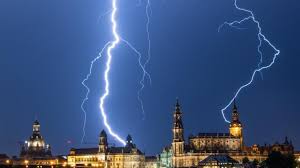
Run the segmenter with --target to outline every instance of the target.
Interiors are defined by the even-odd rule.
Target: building
[[[28,140],[22,145],[19,157],[13,157],[11,160],[6,154],[0,154],[0,167],[11,167],[50,168],[60,167],[87,168],[95,167],[104,168],[193,168],[201,168],[228,167],[240,167],[243,159],[247,157],[250,162],[256,160],[259,162],[266,160],[269,154],[274,151],[278,151],[284,154],[293,154],[300,164],[300,152],[294,151],[293,142],[286,137],[282,143],[277,142],[271,145],[269,144],[261,145],[255,144],[251,146],[246,146],[244,142],[243,131],[243,125],[240,119],[238,110],[235,100],[233,104],[231,121],[228,125],[228,132],[218,133],[202,132],[192,135],[185,139],[184,134],[183,114],[178,99],[173,113],[172,134],[172,141],[158,156],[147,156],[139,150],[133,142],[132,138],[129,134],[126,139],[126,145],[122,147],[110,146],[108,142],[106,133],[103,129],[99,136],[99,140],[98,147],[92,148],[72,148],[67,156],[53,156],[50,145],[45,142],[40,130],[40,124],[37,120],[33,122],[32,133]]]
[[[12,163],[11,164],[11,159],[9,158],[10,157],[5,154],[0,154],[0,167],[10,166]]]
[[[145,162],[143,167],[146,168],[157,168],[158,166],[158,161],[156,156],[145,156]]]
[[[132,138],[129,134],[126,139],[126,144],[124,147],[120,147],[108,146],[107,137],[106,131],[102,130],[99,137],[99,143],[98,148],[90,148],[74,149],[76,148],[71,149],[67,159],[68,161],[68,165],[72,167],[88,167],[123,168],[136,168],[145,167],[145,157],[143,153],[139,150],[133,142]],[[149,164],[153,164],[150,161]]]
[[[50,145],[45,143],[45,142],[40,132],[40,123],[36,120],[33,124],[33,131],[31,136],[30,136],[28,141],[25,141],[24,145],[23,145],[20,153],[20,157],[23,158],[45,158],[50,157],[52,156],[51,151]]]
[[[211,155],[206,158],[203,160],[199,162],[198,167],[201,168],[221,168],[219,167],[226,168],[242,168],[241,164],[240,163],[229,156],[224,154],[220,154],[218,155]]]
[[[239,118],[239,113],[235,101],[234,102],[231,121],[228,127],[229,133],[198,133],[198,134],[189,136],[186,141],[184,137],[183,115],[178,99],[175,106],[175,110],[173,114],[173,126],[172,131],[173,135],[171,147],[172,155],[172,167],[198,167],[200,162],[207,158],[211,159],[211,155],[227,155],[240,163],[242,162],[243,158],[247,157],[248,159],[252,161],[255,159],[260,162],[266,159],[269,153],[273,151],[279,151],[285,154],[288,153],[294,153],[294,149],[291,141],[286,138],[283,143],[276,143],[272,145],[258,146],[260,145],[254,145],[250,147],[245,146],[243,136],[243,125]],[[167,152],[163,151],[160,156],[161,160],[161,165],[165,167],[166,160],[164,158]]]
[[[67,159],[68,165],[72,167],[86,167],[125,168],[182,168],[187,167],[210,168],[222,166],[225,167],[240,167],[243,159],[246,157],[251,161],[256,160],[260,162],[264,161],[272,151],[279,151],[285,154],[294,154],[298,160],[300,157],[300,152],[294,152],[294,148],[291,141],[286,137],[283,143],[276,143],[272,145],[268,145],[260,146],[256,144],[249,147],[244,144],[243,131],[243,125],[239,118],[239,112],[235,101],[234,102],[231,121],[228,126],[228,132],[222,133],[200,133],[190,136],[185,141],[184,134],[183,114],[180,105],[177,99],[173,116],[173,126],[172,131],[173,135],[172,142],[168,147],[164,148],[162,152],[156,157],[146,157],[134,144],[130,135],[129,134],[126,140],[126,145],[122,147],[109,146],[107,140],[107,133],[103,130],[100,134],[98,147],[92,148],[71,149]]]
[[[165,147],[160,155],[158,155],[158,167],[165,168],[172,168],[172,161],[173,153],[171,147]]]
[[[198,133],[200,134],[190,136],[186,142],[184,136],[184,130],[182,118],[182,113],[178,99],[175,106],[175,110],[173,116],[173,126],[172,133],[173,131],[172,147],[173,155],[172,159],[172,163],[173,167],[197,167],[198,163],[203,160],[211,154],[229,153],[234,154],[241,154],[243,147],[243,141],[242,124],[239,120],[239,114],[235,102],[232,114],[232,121],[229,125],[229,133]]]
[[[15,166],[36,167],[41,167],[39,166],[48,167],[53,167],[59,165],[66,165],[66,161],[67,160],[62,157],[58,157],[52,156],[50,145],[45,143],[40,131],[40,124],[36,119],[33,124],[33,130],[32,134],[29,138],[22,146],[19,158],[14,158],[11,163]]]

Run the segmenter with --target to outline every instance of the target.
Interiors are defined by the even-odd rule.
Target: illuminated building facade
[[[171,147],[165,147],[160,155],[158,155],[158,163],[159,167],[164,168],[172,168],[172,161],[173,153]]]
[[[0,167],[3,167],[8,166],[12,164],[10,158],[5,154],[0,154]]]
[[[12,159],[12,165],[16,166],[35,167],[53,167],[59,165],[67,165],[66,159],[62,157],[58,157],[52,156],[51,151],[50,145],[45,143],[45,142],[40,132],[40,123],[36,120],[33,124],[33,130],[32,134],[29,138],[22,146],[19,158],[16,158]]]
[[[294,153],[294,149],[292,143],[286,138],[285,142],[281,144],[277,143],[273,145],[267,145],[263,146],[255,145],[248,147],[244,145],[243,134],[243,126],[239,118],[239,113],[235,101],[233,106],[231,123],[229,125],[229,133],[201,133],[194,135],[189,136],[187,141],[185,141],[184,136],[184,130],[182,118],[182,114],[180,106],[177,99],[173,116],[173,137],[171,146],[172,154],[172,167],[199,167],[200,162],[204,165],[203,161],[207,158],[212,159],[214,155],[222,156],[225,155],[241,163],[243,158],[247,157],[248,159],[253,161],[255,159],[260,162],[265,160],[272,151],[279,151],[285,154],[290,153],[295,154],[296,158],[300,157],[298,153]],[[161,156],[165,155],[164,150],[161,155]]]
[[[243,132],[243,125],[239,118],[239,113],[235,102],[234,102],[231,121],[228,127],[228,133],[197,133],[199,134],[189,136],[187,141],[185,140],[184,135],[183,114],[179,102],[177,101],[173,115],[173,126],[172,131],[173,135],[172,142],[169,147],[164,148],[162,152],[156,157],[146,157],[133,143],[130,134],[127,138],[126,145],[125,147],[120,147],[108,146],[107,135],[104,129],[100,134],[98,148],[71,149],[68,158],[68,165],[72,167],[92,167],[115,168],[176,168],[193,167],[210,168],[222,165],[224,167],[240,167],[243,159],[246,157],[251,161],[256,160],[260,162],[264,161],[272,151],[279,151],[284,154],[294,154],[298,160],[300,155],[300,154],[295,152],[291,141],[289,141],[287,137],[283,143],[276,143],[272,145],[265,145],[263,146],[255,145],[248,147],[244,145]]]
[[[143,167],[146,168],[157,168],[158,166],[158,160],[156,156],[145,156],[145,163]]]
[[[211,155],[206,158],[203,160],[199,162],[198,168],[242,168],[242,165],[240,163],[229,156],[225,154],[220,154],[218,155]]]
[[[132,137],[128,135],[126,140],[126,144],[124,147],[120,147],[108,146],[107,135],[104,129],[100,134],[98,148],[71,149],[67,159],[68,161],[68,165],[72,167],[100,167],[111,168],[109,167],[116,168],[134,168],[145,167],[145,157],[143,153],[137,148],[135,144],[133,144]],[[149,166],[153,162],[149,162]]]
[[[92,148],[71,149],[67,157],[61,156],[52,156],[50,146],[45,141],[40,132],[40,124],[37,120],[33,123],[32,134],[26,142],[22,146],[19,158],[13,157],[11,160],[6,154],[0,154],[0,166],[27,167],[38,168],[42,167],[46,168],[63,167],[83,167],[88,168],[92,167],[107,168],[179,168],[189,167],[210,168],[221,165],[224,167],[229,166],[239,167],[245,157],[251,161],[256,160],[260,162],[264,161],[272,151],[278,151],[284,154],[293,154],[300,164],[300,152],[296,152],[291,141],[286,137],[283,143],[276,143],[272,145],[266,144],[262,146],[255,144],[251,146],[244,145],[243,132],[243,125],[239,118],[239,112],[235,102],[232,111],[232,117],[228,127],[228,133],[199,133],[195,135],[190,135],[185,141],[184,134],[183,114],[180,105],[177,99],[173,116],[173,123],[172,132],[173,134],[172,143],[161,152],[157,157],[153,156],[147,156],[139,150],[133,142],[132,138],[129,134],[126,139],[126,145],[122,147],[108,146],[107,135],[104,130],[100,133],[98,147]]]
[[[28,141],[25,141],[24,145],[22,147],[20,155],[21,158],[26,158],[43,157],[52,157],[50,145],[45,143],[45,142],[40,132],[40,123],[36,120],[33,124],[33,132]]]

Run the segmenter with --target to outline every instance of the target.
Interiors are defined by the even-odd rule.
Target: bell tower
[[[241,140],[241,148],[243,144],[243,134],[242,130],[243,128],[242,124],[239,119],[239,115],[236,104],[236,102],[234,99],[234,103],[232,115],[232,120],[229,126],[229,131],[231,136],[238,138],[242,139]]]
[[[103,129],[100,134],[99,141],[99,153],[106,153],[107,151],[108,144],[107,141],[107,135],[105,131]]]
[[[175,110],[173,116],[173,130],[172,128],[173,133],[173,137],[172,148],[174,156],[185,153],[184,152],[184,130],[182,120],[182,115],[178,99],[177,100],[175,107]]]

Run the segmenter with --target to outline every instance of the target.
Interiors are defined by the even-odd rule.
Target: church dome
[[[35,120],[33,124],[33,131],[31,136],[29,137],[28,141],[25,141],[25,143],[22,149],[21,153],[21,157],[38,157],[51,156],[50,146],[47,144],[45,142],[41,134],[40,133],[40,123],[37,121],[39,120]]]

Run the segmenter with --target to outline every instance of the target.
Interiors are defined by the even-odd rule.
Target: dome
[[[23,157],[38,157],[51,156],[51,150],[49,145],[45,143],[45,142],[40,132],[40,124],[36,119],[33,123],[33,130],[32,134],[29,138],[27,142],[26,140],[25,143],[23,147],[22,148],[20,156]]]

